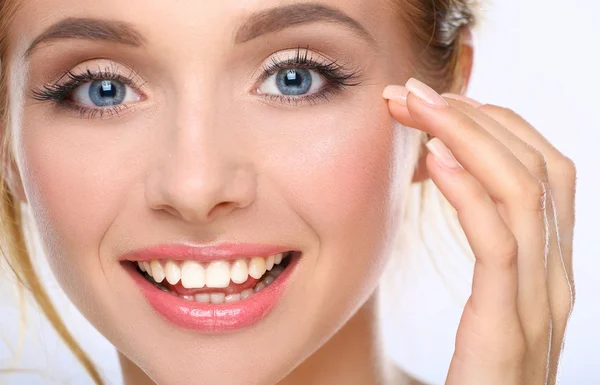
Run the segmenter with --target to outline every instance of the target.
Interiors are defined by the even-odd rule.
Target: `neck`
[[[385,362],[379,342],[379,331],[376,307],[376,294],[374,294],[342,328],[326,343],[301,364],[277,385],[325,384],[366,385],[385,384]]]
[[[407,379],[394,369],[384,357],[379,341],[379,327],[376,306],[377,291],[342,328],[324,345],[296,368],[284,379],[277,385],[322,384],[370,385],[389,383],[404,384]],[[124,385],[155,385],[143,371],[119,352],[122,369]]]

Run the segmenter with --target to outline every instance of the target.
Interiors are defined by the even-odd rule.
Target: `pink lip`
[[[282,294],[300,258],[298,254],[294,253],[289,264],[284,270],[269,286],[241,301],[221,304],[200,303],[185,300],[168,292],[163,292],[145,279],[136,269],[134,264],[130,263],[123,264],[134,280],[151,306],[165,319],[178,326],[204,333],[220,333],[237,330],[248,327],[265,318],[274,308]]]
[[[180,244],[164,244],[146,248],[134,250],[121,256],[118,260],[141,261],[146,261],[156,259],[189,260],[194,260],[200,262],[210,262],[214,260],[232,260],[238,258],[246,258],[256,256],[267,256],[293,250],[290,246],[251,244],[224,243],[217,245],[195,246]]]

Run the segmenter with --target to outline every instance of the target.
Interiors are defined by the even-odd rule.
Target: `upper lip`
[[[292,250],[291,246],[278,245],[242,243],[220,243],[222,244],[210,245],[167,244],[160,244],[144,248],[134,250],[121,255],[120,260],[139,261],[157,260],[161,259],[182,260],[192,260],[200,262],[209,262],[215,260],[231,260],[239,258],[247,258],[257,256],[265,257]]]

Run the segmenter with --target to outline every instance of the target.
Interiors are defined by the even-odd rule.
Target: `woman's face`
[[[11,128],[23,186],[55,276],[82,313],[122,352],[159,383],[178,384],[202,378],[202,383],[252,384],[271,383],[283,377],[336,333],[374,292],[386,260],[399,204],[412,175],[417,140],[412,131],[394,125],[381,94],[386,84],[404,82],[412,72],[410,51],[400,20],[386,0],[255,1],[23,0],[10,35],[10,96]],[[295,252],[274,270],[280,273],[270,285],[256,292],[270,254]],[[158,288],[149,282],[161,280],[161,274],[167,275]],[[142,274],[143,267],[154,275]]]

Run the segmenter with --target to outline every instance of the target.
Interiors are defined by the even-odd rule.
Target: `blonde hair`
[[[8,169],[15,160],[10,148],[10,123],[8,93],[8,36],[18,4],[15,0],[0,0],[0,158],[3,167],[0,171],[0,252],[15,274],[21,291],[25,288],[29,291],[44,314],[58,334],[97,385],[104,384],[100,374],[92,361],[77,342],[62,320],[39,279],[28,251],[23,223],[23,213],[19,200],[9,188]],[[413,41],[419,55],[423,75],[437,82],[437,90],[449,90],[455,76],[457,60],[460,54],[460,28],[473,26],[475,5],[469,0],[414,0],[410,2],[403,2],[403,18],[416,37]],[[427,184],[423,183],[415,198],[421,203],[426,202]]]

